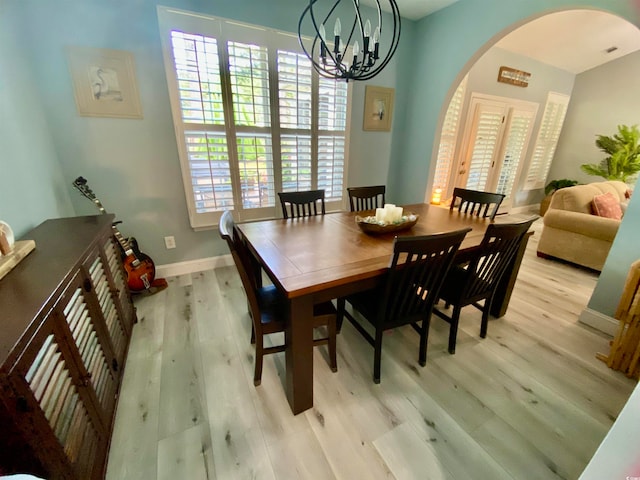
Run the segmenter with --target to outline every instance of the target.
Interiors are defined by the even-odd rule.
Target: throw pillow
[[[633,190],[629,189],[628,188],[625,192],[625,197],[626,199],[630,199],[633,192]]]
[[[620,220],[622,219],[622,211],[620,207],[619,200],[612,194],[608,192],[604,194],[594,196],[592,203],[593,211],[598,216]]]

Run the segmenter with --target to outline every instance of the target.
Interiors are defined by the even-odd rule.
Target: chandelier
[[[392,13],[392,25],[388,25],[392,34],[387,48],[382,48],[380,42],[383,31],[383,20],[381,8],[381,0],[374,0],[377,6],[377,22],[372,29],[372,21],[364,16],[360,9],[360,0],[344,0],[351,5],[353,18],[344,22],[346,29],[336,11],[342,0],[310,0],[302,14],[298,26],[298,37],[303,50],[312,63],[315,70],[323,77],[348,80],[367,80],[373,78],[389,63],[397,48],[399,41],[401,24],[399,11],[396,0],[388,0]],[[303,25],[310,22],[315,32],[315,37],[305,45],[302,32]],[[332,42],[328,41],[326,31],[333,26]],[[325,10],[318,12],[319,4],[326,4]]]

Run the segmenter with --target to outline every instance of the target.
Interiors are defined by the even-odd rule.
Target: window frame
[[[191,227],[195,230],[209,229],[216,226],[224,210],[209,212],[197,212],[190,165],[185,136],[187,131],[223,131],[225,135],[234,203],[234,217],[239,221],[269,219],[281,217],[281,210],[276,193],[282,190],[282,175],[281,136],[292,133],[292,129],[280,126],[280,114],[277,55],[278,50],[303,54],[296,34],[204,14],[166,7],[157,6],[158,18],[165,70],[185,196]],[[271,126],[264,129],[271,134],[274,190],[274,206],[254,208],[244,208],[241,201],[240,166],[235,135],[246,130],[233,122],[233,106],[227,44],[231,41],[254,44],[267,48]],[[224,109],[224,127],[201,123],[190,124],[183,121],[180,96],[171,40],[172,29],[216,39],[218,50]],[[319,141],[325,134],[344,136],[344,160],[340,198],[328,197],[326,201],[326,211],[343,210],[347,181],[352,93],[352,85],[347,83],[345,130],[320,130],[318,114],[319,109],[320,81],[317,72],[311,67],[312,83],[311,110],[312,114],[310,130],[300,129],[294,131],[311,137],[311,189],[318,188],[318,168],[322,161],[322,154],[319,150]],[[258,131],[259,127],[249,127],[252,132]]]

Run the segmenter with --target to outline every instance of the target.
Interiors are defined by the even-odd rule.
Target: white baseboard
[[[578,321],[582,323],[596,329],[614,337],[619,325],[619,321],[611,317],[591,309],[587,308],[580,314]]]
[[[214,257],[210,257],[194,260],[156,266],[156,277],[160,278],[184,275],[226,266],[233,266],[234,264],[231,254]]]

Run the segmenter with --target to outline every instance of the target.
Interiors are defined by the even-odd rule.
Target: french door
[[[456,186],[469,189],[501,193],[506,195],[500,210],[507,210],[511,205],[514,188],[520,175],[539,105],[536,103],[472,93],[466,123],[462,152],[453,183]]]

